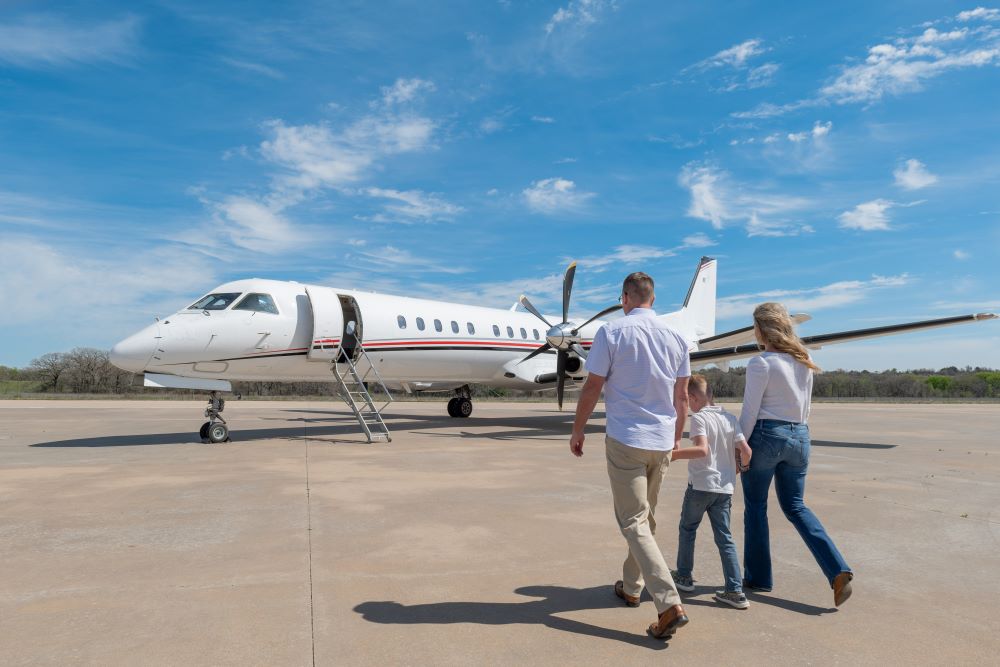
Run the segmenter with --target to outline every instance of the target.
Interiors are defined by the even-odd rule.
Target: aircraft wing
[[[980,313],[878,327],[804,337],[800,340],[810,349],[820,349],[826,345],[911,332],[921,330],[989,320],[998,318],[998,314],[988,313]],[[699,350],[690,354],[691,363],[702,365],[712,363],[721,363],[756,356],[760,351],[756,343],[738,345]],[[731,332],[722,336],[734,335],[737,332]],[[751,326],[749,336],[753,336]]]
[[[753,330],[753,325],[702,339],[698,341],[699,349],[704,350],[723,348],[730,348],[746,344],[755,342]],[[801,324],[813,318],[807,314],[801,313],[790,316],[795,324]]]

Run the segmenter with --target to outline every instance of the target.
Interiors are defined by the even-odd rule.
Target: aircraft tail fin
[[[695,340],[703,339],[715,335],[717,278],[717,262],[714,258],[702,257],[693,278],[682,308],[688,324],[693,330]]]

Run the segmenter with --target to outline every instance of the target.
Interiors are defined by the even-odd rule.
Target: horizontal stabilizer
[[[169,388],[232,392],[231,383],[226,380],[191,378],[162,374],[144,373],[144,386],[158,388]]]
[[[900,324],[804,337],[800,340],[808,347],[814,349],[827,345],[929,329],[996,319],[998,315],[990,313],[982,313]],[[756,343],[727,347],[722,347],[692,352],[690,356],[692,363],[703,364],[716,363],[746,358],[759,354],[760,350]]]

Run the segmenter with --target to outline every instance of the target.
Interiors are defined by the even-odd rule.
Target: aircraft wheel
[[[460,416],[457,409],[457,404],[460,399],[458,397],[454,397],[448,401],[447,410],[450,417],[456,418]]]
[[[456,408],[457,416],[462,418],[466,418],[470,416],[473,409],[473,405],[471,400],[467,398],[457,398]]]
[[[228,427],[220,421],[219,423],[211,424],[206,431],[209,441],[213,443],[219,443],[227,441],[229,436]]]
[[[202,440],[206,442],[208,441],[208,436],[207,431],[210,426],[210,422],[206,422],[200,427],[199,434]]]

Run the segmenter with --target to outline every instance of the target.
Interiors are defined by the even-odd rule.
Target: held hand
[[[752,455],[752,450],[748,447],[737,448],[736,456],[738,471],[742,473],[749,470],[750,462]]]
[[[570,449],[573,454],[578,457],[583,457],[583,447],[585,436],[582,432],[578,433],[574,431],[570,439]]]

